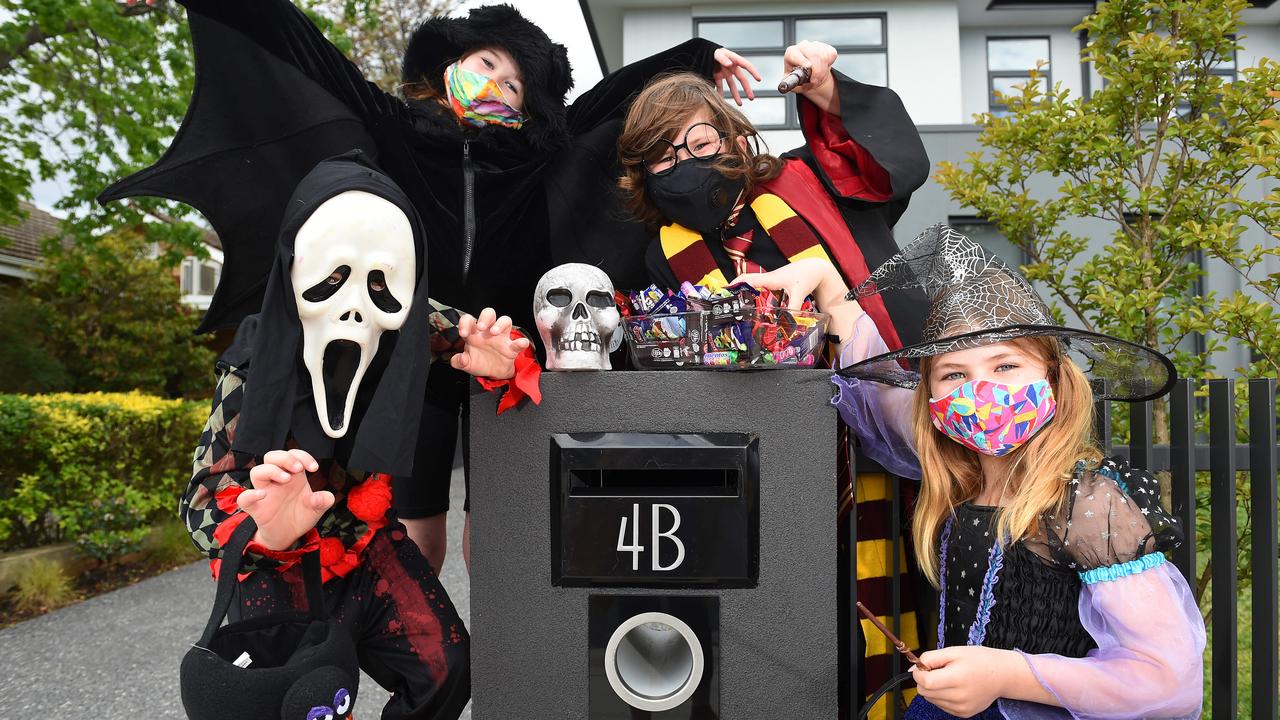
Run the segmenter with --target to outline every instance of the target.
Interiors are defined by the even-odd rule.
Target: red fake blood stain
[[[412,629],[404,636],[419,659],[426,665],[432,681],[438,685],[443,683],[449,672],[443,646],[443,634],[439,620],[431,610],[417,582],[411,578],[399,562],[394,549],[386,537],[380,534],[375,536],[367,554],[366,559],[381,578],[379,585],[385,582],[387,586],[386,591],[392,598],[403,626]]]

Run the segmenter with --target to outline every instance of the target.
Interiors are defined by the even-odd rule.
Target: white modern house
[[[755,87],[758,99],[744,108],[776,154],[803,143],[793,103],[777,94],[784,48],[799,40],[820,40],[835,46],[841,55],[836,68],[862,82],[889,85],[900,95],[921,133],[931,161],[963,161],[968,152],[978,150],[974,114],[1000,110],[992,90],[1007,91],[1025,81],[1038,59],[1049,61],[1044,73],[1049,84],[1060,84],[1074,95],[1087,95],[1102,82],[1079,55],[1086,38],[1073,30],[1094,7],[1094,3],[1039,0],[846,0],[842,2],[754,2],[750,0],[712,0],[682,5],[666,0],[579,0],[600,61],[607,72],[695,36],[707,37],[746,56],[761,70],[765,80]],[[1003,256],[1015,260],[1019,254],[985,221],[951,200],[941,186],[931,180],[916,193],[896,230],[900,244],[934,222],[950,222]],[[1255,0],[1244,14],[1243,47],[1234,61],[1218,69],[1227,78],[1263,57],[1280,58],[1280,5],[1273,0]],[[1240,287],[1239,276],[1229,268],[1208,263],[1204,289],[1227,295]],[[1249,362],[1250,350],[1239,345],[1215,357],[1215,364],[1224,375]],[[1252,182],[1244,192],[1258,198],[1277,187],[1274,180]],[[1081,219],[1069,229],[1088,236],[1092,222],[1102,238],[1103,224]],[[1276,243],[1275,239],[1251,229],[1245,240],[1260,243]]]

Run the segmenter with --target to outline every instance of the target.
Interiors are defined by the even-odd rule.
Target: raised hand
[[[451,366],[475,376],[498,380],[512,378],[515,373],[514,359],[531,344],[527,338],[511,338],[512,321],[509,316],[498,317],[492,308],[485,308],[477,318],[465,313],[459,320],[457,330],[464,343],[464,348],[450,359]]]
[[[254,540],[270,550],[287,550],[317,524],[322,515],[334,504],[335,498],[331,491],[312,491],[305,472],[318,470],[318,462],[308,453],[299,449],[270,451],[265,455],[263,463],[255,466],[250,470],[250,479],[254,488],[243,492],[237,498],[238,507],[253,517],[258,527]]]
[[[831,68],[838,56],[837,51],[829,44],[811,41],[802,41],[787,48],[784,53],[784,73],[788,73],[797,67],[806,67],[810,73],[809,81],[797,88],[802,93],[826,84],[831,78]]]
[[[747,77],[748,72],[757,82],[763,78],[753,64],[735,52],[722,47],[715,51],[714,56],[719,66],[713,76],[717,88],[722,94],[728,89],[737,105],[743,106],[741,94],[745,94],[748,99],[754,100],[754,92]]]
[[[808,81],[797,87],[796,91],[804,95],[824,111],[839,115],[838,95],[831,69],[839,54],[832,46],[825,43],[810,41],[802,41],[787,48],[784,54],[784,72],[788,73],[797,67],[808,68],[810,75]]]

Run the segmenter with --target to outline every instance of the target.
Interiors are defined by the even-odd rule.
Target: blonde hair
[[[1057,405],[1054,417],[1025,444],[1010,452],[1009,474],[1004,481],[1004,495],[1013,499],[997,513],[996,536],[1016,542],[1034,534],[1041,514],[1062,508],[1066,488],[1079,461],[1096,467],[1102,455],[1091,439],[1094,416],[1093,394],[1089,382],[1077,365],[1065,356],[1056,337],[1035,337],[1012,341],[1044,362]],[[913,426],[922,472],[922,482],[913,517],[912,536],[920,569],[935,587],[939,582],[939,536],[944,523],[958,505],[976,498],[983,489],[983,477],[977,454],[946,436],[933,425],[929,406],[930,394],[928,378],[935,358],[923,358],[920,367],[921,380],[914,397]]]
[[[630,105],[618,143],[619,153],[624,172],[618,183],[626,210],[634,217],[652,229],[667,220],[645,195],[646,172],[644,168],[644,155],[659,137],[678,142],[675,138],[692,116],[703,109],[709,111],[711,124],[726,135],[723,148],[714,165],[715,169],[727,177],[735,179],[746,176],[745,192],[749,194],[757,184],[773,179],[782,171],[782,160],[767,153],[754,152],[738,139],[758,139],[758,132],[744,114],[728,104],[713,85],[701,76],[690,72],[680,72],[660,76],[645,86]]]

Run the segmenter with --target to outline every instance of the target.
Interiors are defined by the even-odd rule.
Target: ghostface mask
[[[316,411],[324,432],[335,439],[344,436],[350,423],[357,390],[385,332],[399,330],[406,320],[414,293],[417,274],[414,237],[410,219],[394,202],[364,191],[347,191],[336,195],[321,204],[297,232],[290,275],[303,337],[301,358],[310,376]]]

